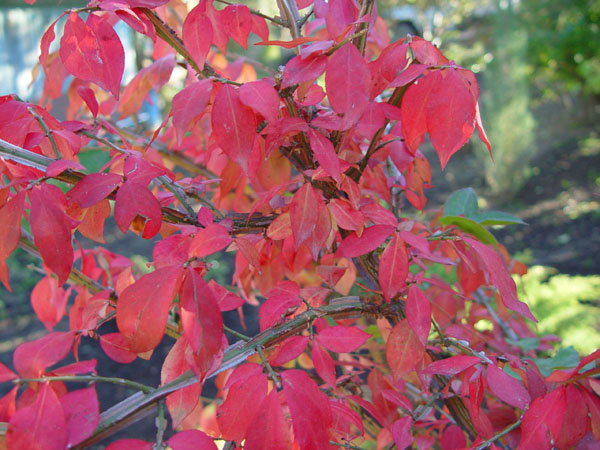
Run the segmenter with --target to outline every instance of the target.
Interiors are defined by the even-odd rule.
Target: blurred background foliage
[[[477,74],[480,85],[482,118],[493,146],[494,162],[490,161],[487,151],[474,140],[453,157],[445,171],[440,171],[431,149],[423,148],[432,163],[436,185],[429,195],[432,206],[442,205],[451,191],[472,185],[478,193],[481,208],[509,210],[530,225],[491,230],[502,243],[532,266],[528,274],[518,283],[521,295],[532,305],[533,312],[540,320],[537,331],[559,335],[565,343],[584,353],[600,346],[600,270],[600,137],[598,127],[600,114],[600,0],[377,0],[379,12],[387,22],[392,40],[416,33],[438,45],[448,57]],[[0,95],[16,92],[24,99],[36,99],[41,89],[40,78],[30,88],[31,72],[39,54],[39,41],[48,24],[66,8],[85,5],[87,0],[65,0],[57,6],[58,0],[38,0],[34,7],[25,5],[24,0],[2,0],[0,4],[0,41],[7,44],[0,47]],[[28,294],[40,277],[38,261],[18,249],[9,261],[14,292],[9,294],[0,286],[0,321],[29,312]],[[106,236],[109,247],[130,256],[140,270],[146,270],[153,243],[121,235],[109,228]],[[124,81],[131,79],[135,70],[148,62],[149,42],[135,37],[123,23],[117,29],[126,46],[128,65]],[[244,54],[273,68],[284,63],[293,53],[274,47],[250,47],[249,54],[232,42],[228,56],[235,59]],[[222,283],[229,278],[231,259],[215,259],[213,273]],[[275,0],[246,0],[246,4],[273,16],[278,14]],[[166,87],[155,103],[167,108],[176,88]],[[82,156],[87,167],[101,166],[104,160],[93,160],[100,152],[91,151]],[[148,109],[137,125],[160,118],[155,106]],[[274,30],[271,39],[291,39],[286,31]],[[65,106],[57,101],[53,112],[60,117]]]

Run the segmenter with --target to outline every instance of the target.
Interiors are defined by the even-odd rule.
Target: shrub
[[[410,36],[392,44],[372,1],[278,2],[282,17],[268,17],[241,4],[218,9],[207,0],[190,9],[174,0],[93,0],[87,8],[68,11],[59,49],[51,54],[55,23],[42,38],[40,62],[46,76],[43,104],[58,96],[69,73],[67,121],[58,121],[45,107],[7,96],[0,98],[1,189],[0,194],[0,280],[10,288],[6,259],[18,245],[41,257],[46,274],[31,293],[32,307],[50,333],[35,341],[23,343],[14,352],[12,369],[0,365],[0,381],[16,385],[0,402],[1,420],[8,423],[5,438],[7,449],[87,447],[157,407],[157,433],[146,440],[126,439],[111,443],[108,449],[216,449],[215,440],[227,440],[226,448],[264,449],[387,448],[566,448],[600,439],[600,403],[595,364],[598,350],[566,370],[556,364],[543,374],[535,363],[536,352],[550,348],[546,338],[531,345],[533,315],[518,297],[510,272],[523,273],[525,267],[511,259],[485,226],[519,221],[504,213],[479,211],[473,190],[455,192],[442,212],[426,211],[425,190],[431,186],[430,166],[419,149],[427,133],[443,167],[476,130],[489,147],[478,116],[478,84],[471,72],[446,59],[430,42]],[[92,337],[109,357],[124,364],[149,356],[161,342],[171,343],[159,387],[148,386],[107,373],[92,360],[61,363],[71,351],[77,357],[82,336]],[[110,215],[124,234],[130,230],[144,239],[155,238],[151,272],[136,275],[129,259],[101,247],[83,249],[75,239],[80,235],[104,244],[104,224]],[[296,55],[280,70],[258,80],[252,62],[226,55],[229,39],[246,48],[250,32],[258,35],[263,45],[294,49]],[[175,70],[186,72],[160,126],[140,133],[117,120],[134,117],[151,91],[161,90]],[[112,26],[120,19],[153,44],[152,61],[121,89],[125,52]],[[221,313],[247,304],[257,306],[261,333],[249,338],[224,326]],[[232,287],[205,281],[211,270],[206,258],[222,250],[236,255]],[[115,383],[140,391],[100,414],[95,383]],[[78,154],[91,145],[104,147],[109,161],[100,169],[85,168]],[[201,397],[204,382],[215,378],[219,393],[213,400]],[[290,40],[268,40],[271,25],[287,27]],[[52,331],[67,314],[69,331]],[[444,282],[446,272],[454,272],[456,283]],[[118,332],[107,332],[106,324],[115,320]]]

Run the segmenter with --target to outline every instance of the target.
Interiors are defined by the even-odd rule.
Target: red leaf
[[[340,199],[331,199],[328,205],[330,211],[334,218],[337,225],[342,228],[348,230],[357,230],[361,232],[365,223],[365,219],[362,213],[354,209],[350,202]]]
[[[545,396],[534,400],[528,410],[524,412],[521,429],[521,438],[517,450],[535,449],[544,450],[550,450],[553,446],[550,441],[558,439],[561,428],[566,405],[564,386],[551,392]]]
[[[298,84],[317,79],[323,72],[327,65],[327,57],[323,55],[312,55],[304,59],[303,57],[297,56],[291,59],[285,66],[283,74],[283,80],[281,84],[282,89]]]
[[[463,449],[467,446],[466,438],[462,430],[456,425],[451,425],[446,428],[442,434],[440,443],[442,450],[454,450]]]
[[[428,103],[436,84],[440,81],[441,77],[439,71],[434,71],[427,74],[409,86],[405,92],[400,106],[402,133],[406,144],[411,153],[414,154],[423,141],[427,128],[426,116]]]
[[[123,95],[119,102],[118,111],[121,113],[120,118],[127,117],[138,112],[151,89],[158,91],[163,85],[169,81],[172,72],[175,66],[175,58],[173,54],[168,54],[139,71],[135,76],[128,84],[124,90]]]
[[[401,72],[387,87],[399,87],[404,86],[414,80],[420,75],[428,68],[426,65],[416,64],[412,64]]]
[[[356,123],[364,111],[369,101],[369,94],[370,72],[364,59],[354,44],[347,43],[336,51],[328,60],[325,81],[328,99],[334,111],[339,114],[343,115],[343,128],[345,129]]]
[[[510,405],[523,410],[531,401],[531,397],[523,385],[515,378],[504,372],[504,371],[492,364],[488,364],[486,371],[486,378],[491,391],[500,399]]]
[[[23,214],[25,202],[25,191],[21,191],[12,198],[0,208],[0,222],[3,226],[2,231],[2,235],[0,238],[0,264],[9,257],[12,252],[16,249],[21,235],[21,218]],[[2,278],[4,285],[10,290],[9,280],[7,275],[6,279]]]
[[[406,305],[406,316],[409,324],[423,345],[426,345],[431,325],[431,305],[425,295],[416,285],[412,284],[409,289]]]
[[[204,374],[210,369],[221,348],[223,333],[223,325],[221,313],[210,289],[199,272],[188,267],[180,294],[181,320],[183,324],[184,334],[196,356],[196,363],[200,372]]]
[[[384,48],[378,58],[368,64],[371,76],[370,95],[370,99],[373,99],[387,88],[389,84],[397,75],[399,71],[405,68],[408,63],[406,56],[408,45],[399,41]]]
[[[168,446],[173,450],[217,450],[217,447],[212,438],[200,430],[191,429],[183,431],[177,433],[167,441]]]
[[[280,99],[278,94],[271,82],[266,79],[246,83],[239,88],[239,98],[242,103],[264,117],[269,122],[273,122],[277,120],[278,113],[279,109]]]
[[[330,386],[335,387],[336,385],[336,376],[334,363],[329,353],[322,347],[317,336],[314,341],[314,344],[312,348],[312,359],[314,367],[320,377]]]
[[[116,315],[117,325],[121,333],[125,338],[131,352],[140,353],[154,349],[162,340],[167,324],[169,310],[177,288],[181,271],[180,267],[176,266],[163,267],[143,276],[134,283],[126,288],[121,294],[117,303]]]
[[[478,102],[476,105],[476,109],[475,124],[478,131],[479,137],[482,142],[487,146],[490,156],[493,160],[491,144],[483,127],[480,111]]]
[[[17,393],[20,387],[21,386],[16,386],[0,399],[0,421],[5,422],[9,422],[14,415],[16,411],[16,401]]]
[[[124,69],[124,49],[117,34],[107,20],[92,13],[88,15],[87,24],[74,12],[69,15],[65,25],[59,53],[62,61],[66,69],[77,78],[94,83],[113,94],[115,98],[119,99],[120,84]]]
[[[88,87],[82,86],[77,88],[77,92],[84,101],[88,107],[95,120],[97,118],[98,110],[98,103],[95,96],[93,90]]]
[[[37,378],[43,375],[45,369],[55,364],[66,357],[73,344],[75,332],[53,332],[35,341],[24,343],[18,346],[13,354],[13,365],[21,377],[26,378]]]
[[[93,173],[86,176],[82,179],[70,190],[66,194],[67,198],[73,203],[77,203],[82,208],[87,208],[105,199],[119,185],[122,180],[120,175],[113,173],[103,174],[105,173]]]
[[[404,242],[397,232],[394,235],[381,255],[379,263],[379,274],[378,272],[379,281],[384,297],[388,302],[401,290],[406,286],[406,280],[408,276],[409,264],[408,253]]]
[[[506,307],[527,317],[536,323],[537,321],[526,304],[518,300],[515,283],[508,272],[501,258],[494,249],[473,239],[464,237],[463,240],[470,244],[475,250],[482,260],[487,270],[489,278],[492,284],[498,288],[503,303]]]
[[[340,163],[334,147],[330,140],[317,131],[311,128],[309,131],[310,144],[316,158],[322,168],[338,183],[340,182],[341,170]]]
[[[314,37],[304,36],[288,41],[275,40],[269,41],[261,41],[253,45],[262,46],[280,46],[287,49],[291,49],[306,43],[317,41],[318,39]]]
[[[185,133],[189,130],[195,119],[204,113],[210,99],[213,85],[211,80],[201,80],[191,84],[182,90],[173,97],[171,110],[173,117],[173,124],[175,128],[177,136],[177,142],[180,146]]]
[[[203,70],[205,61],[213,39],[213,28],[211,20],[206,14],[206,6],[201,2],[189,12],[183,24],[182,33],[182,39],[186,49],[187,49],[200,70]]]
[[[289,426],[285,419],[278,396],[277,390],[273,389],[260,405],[260,413],[255,415],[254,419],[251,423],[246,434],[246,439],[244,447],[245,450],[281,450],[290,448]]]
[[[259,318],[260,330],[263,331],[282,320],[289,311],[292,311],[298,307],[302,302],[300,297],[284,294],[270,296],[260,307],[259,312]]]
[[[442,168],[444,168],[450,157],[454,153],[466,143],[474,131],[476,110],[476,101],[465,81],[455,69],[443,69],[437,78],[435,86],[432,90],[428,102],[426,115],[427,129],[433,146],[438,154]]]
[[[365,229],[360,237],[355,233],[353,233],[346,237],[339,246],[335,257],[356,257],[370,252],[378,248],[393,232],[395,227],[387,225],[374,225]]]
[[[394,441],[396,445],[399,450],[403,450],[407,447],[411,445],[414,439],[411,433],[411,429],[413,425],[413,422],[410,416],[406,416],[402,418],[395,421],[392,426],[392,434]]]
[[[12,449],[29,449],[62,450],[66,448],[68,435],[64,412],[60,402],[55,393],[48,383],[44,383],[38,392],[33,403],[29,406],[19,409],[10,420],[6,437],[6,447]]]
[[[332,230],[332,223],[331,216],[324,201],[319,196],[315,196],[315,201],[312,206],[316,210],[317,218],[314,230],[304,242],[304,243],[309,250],[312,256],[314,261],[318,261],[319,255],[325,248],[326,251],[326,245]]]
[[[252,21],[252,28],[251,32],[255,34],[264,41],[268,40],[269,36],[269,31],[267,23],[265,18],[255,15],[251,15]]]
[[[215,98],[211,116],[213,135],[218,145],[229,157],[233,161],[240,166],[246,174],[249,170],[249,160],[251,155],[256,134],[256,129],[257,123],[255,114],[250,109],[243,105],[238,96],[238,92],[231,85],[225,85],[220,90]]]
[[[86,170],[84,166],[75,161],[62,159],[60,160],[56,160],[51,163],[46,170],[46,175],[49,177],[55,177],[68,169],[77,170]]]
[[[248,6],[236,4],[238,5],[229,5],[219,12],[219,20],[226,34],[246,50],[248,36],[252,29],[253,25],[251,14]]]
[[[326,395],[322,392],[306,372],[299,370],[288,370],[281,374],[283,389],[291,415],[295,440],[302,449],[330,450],[328,430],[332,423],[332,415],[330,405]]]
[[[297,358],[305,349],[309,340],[309,336],[292,336],[283,341],[276,354],[269,361],[272,366],[276,366],[283,365],[292,360]]]
[[[114,210],[114,218],[117,225],[122,232],[126,233],[133,221],[138,215],[146,219],[143,230],[142,237],[148,239],[154,237],[159,231],[162,224],[162,211],[159,203],[155,196],[149,191],[147,187],[132,180],[128,180],[121,186],[117,192]]]
[[[453,376],[482,361],[480,358],[473,356],[463,355],[459,355],[435,361],[430,364],[423,370],[423,374],[439,374],[449,376]]]
[[[400,379],[405,375],[413,371],[422,360],[425,353],[425,347],[422,345],[417,336],[412,330],[406,320],[401,320],[393,328],[388,338],[386,346],[386,357],[392,373],[396,379]]]
[[[166,399],[166,405],[171,416],[174,428],[178,427],[181,423],[197,406],[199,402],[202,389],[202,383],[195,383],[191,385],[178,390],[168,395]],[[181,336],[171,348],[163,364],[161,371],[161,384],[163,385],[172,381],[184,373],[191,369],[186,357],[186,351],[190,348],[185,336]]]
[[[71,292],[71,288],[65,291],[59,287],[56,279],[52,277],[44,277],[35,286],[31,294],[31,300],[32,306],[37,316],[49,332],[58,323],[65,314],[67,302]]]
[[[227,247],[232,240],[227,230],[221,225],[215,224],[211,224],[197,232],[190,246],[189,252],[189,256],[200,258],[213,254]]]
[[[244,439],[248,430],[248,427],[253,420],[255,415],[259,413],[261,404],[266,397],[267,393],[267,378],[263,373],[251,376],[243,382],[236,383],[229,388],[225,402],[218,408],[217,415],[217,421],[221,435],[226,440],[235,440],[240,441]]]
[[[555,447],[559,449],[570,448],[574,446],[584,437],[588,430],[588,408],[584,398],[578,388],[574,384],[566,385],[565,398],[565,411],[561,430],[560,434],[555,443]]]
[[[130,351],[126,340],[121,333],[110,333],[100,336],[100,343],[101,347],[107,356],[113,360],[120,363],[125,364],[133,362],[137,358],[137,354]]]
[[[31,203],[30,222],[35,244],[38,248],[44,262],[58,277],[60,286],[65,283],[71,271],[73,264],[73,251],[71,241],[71,232],[65,212],[52,191],[56,190],[63,195],[54,185],[44,185],[29,191],[29,196]]]
[[[372,336],[368,333],[364,332],[357,327],[335,326],[330,326],[320,331],[318,335],[320,343],[329,350],[333,352],[340,353],[352,352],[357,350],[361,346]]]
[[[290,216],[290,221],[296,249],[306,240],[307,240],[314,231],[318,217],[318,211],[314,206],[318,199],[317,195],[309,183],[305,183],[295,194],[290,204],[289,212]]]
[[[216,301],[221,312],[234,310],[242,306],[245,302],[243,299],[218,284],[214,280],[210,280],[208,285]],[[243,240],[241,237],[237,240]]]
[[[75,446],[91,435],[98,425],[99,419],[99,407],[98,398],[95,389],[95,385],[87,388],[69,392],[60,398],[67,424],[66,424],[68,439],[67,439],[69,447]]]
[[[13,380],[13,379],[17,378],[17,375],[6,366],[4,364],[0,363],[0,383],[2,383]]]

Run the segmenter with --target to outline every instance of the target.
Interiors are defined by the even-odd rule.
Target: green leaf
[[[539,344],[539,339],[537,338],[522,338],[521,340],[515,341],[508,339],[506,341],[512,345],[515,345],[519,347],[525,351],[535,350],[538,348]]]
[[[552,358],[538,359],[535,361],[541,372],[544,377],[548,376],[553,371],[557,369],[567,369],[576,367],[580,361],[580,357],[576,350],[571,346],[565,348],[561,348]]]
[[[446,202],[444,208],[444,216],[458,216],[463,215],[468,218],[471,218],[478,213],[478,209],[477,196],[472,188],[464,188],[452,193]]]
[[[480,224],[485,226],[494,225],[526,224],[527,223],[517,217],[507,213],[498,211],[488,211],[484,212],[478,212],[473,216],[469,217]]]
[[[464,217],[452,216],[445,216],[438,219],[442,225],[454,225],[478,239],[482,243],[490,245],[497,245],[497,242],[494,236],[487,230],[483,226],[472,220]]]

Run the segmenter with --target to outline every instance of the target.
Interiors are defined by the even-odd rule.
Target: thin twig
[[[264,354],[263,349],[258,345],[256,349],[261,361],[264,368],[265,366],[266,371],[278,390],[281,390],[281,383],[279,375],[277,374],[268,362]]]
[[[91,383],[102,382],[115,384],[135,389],[144,393],[151,393],[154,389],[151,387],[137,382],[121,378],[113,377],[108,377],[92,375],[66,375],[64,376],[51,376],[35,378],[18,378],[11,381],[15,384],[21,384],[39,382],[41,383],[46,382],[54,382],[58,381],[65,382],[86,382]]]
[[[57,159],[60,159],[62,155],[59,150],[53,135],[53,131],[49,128],[43,119],[42,116],[37,113],[33,107],[28,107],[27,109],[32,116],[36,119],[41,127],[44,131],[46,136],[49,140],[54,150]]]
[[[489,439],[485,441],[472,450],[482,450],[488,447],[496,441],[504,436],[521,425],[523,416],[521,416],[517,421],[512,424],[508,426],[496,435]]]

